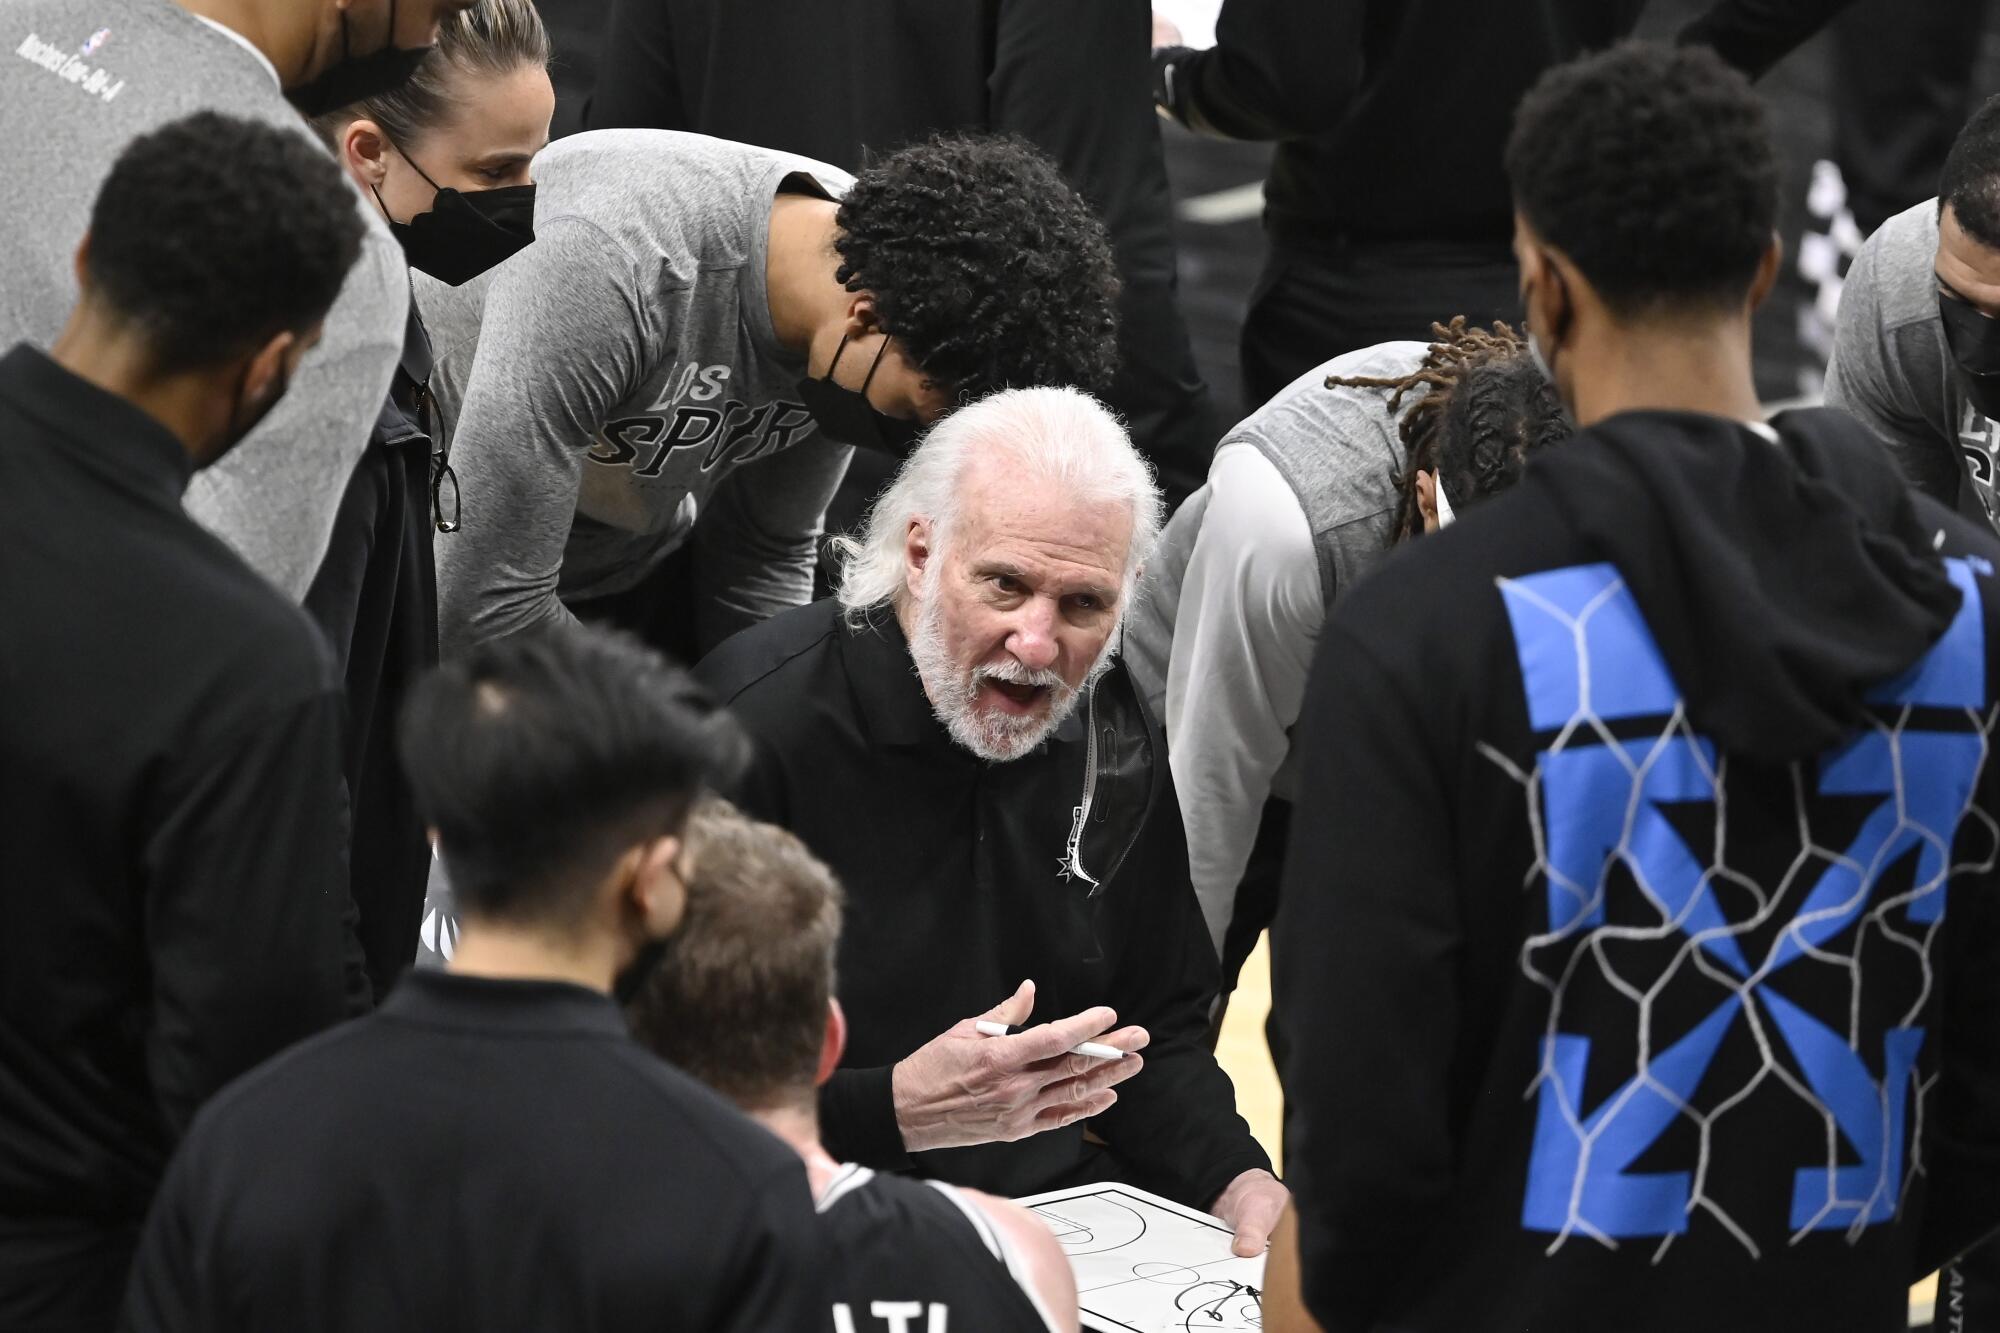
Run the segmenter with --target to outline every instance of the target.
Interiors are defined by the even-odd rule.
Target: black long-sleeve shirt
[[[1035,1023],[1103,1004],[1151,1034],[1142,1072],[1119,1087],[1118,1103],[1094,1123],[1127,1177],[1203,1208],[1241,1171],[1269,1166],[1234,1107],[1233,1089],[1204,1042],[1219,967],[1190,884],[1182,825],[1159,739],[1119,666],[1098,687],[1125,692],[1146,733],[1126,743],[1152,760],[1120,772],[1137,780],[1095,796],[1092,819],[1131,821],[1137,836],[1098,892],[1060,871],[1084,784],[1086,745],[1081,717],[1072,717],[1041,750],[1011,762],[991,765],[954,743],[931,711],[895,617],[881,612],[861,631],[844,624],[837,601],[827,600],[773,618],[723,644],[696,672],[751,733],[756,755],[739,795],[749,812],[789,828],[835,871],[847,896],[837,978],[851,1038],[843,1065],[821,1097],[823,1133],[830,1152],[872,1166],[910,1166],[948,1180],[1015,1196],[1056,1187],[1113,1166],[1095,1159],[1080,1124],[1009,1143],[905,1154],[891,1101],[892,1065],[957,1022],[988,1010],[1029,977],[1037,983]]]
[[[1517,1329],[1743,1333],[1783,1327],[1885,1333],[1907,1324],[1907,1285],[2000,1223],[2000,778],[1989,753],[2000,686],[2000,545],[1902,486],[1865,427],[1824,410],[1779,416],[1779,444],[1721,418],[1655,411],[1616,415],[1531,466],[1517,489],[1396,555],[1347,595],[1323,634],[1306,700],[1298,810],[1273,946],[1275,1012],[1286,1033],[1287,1156],[1307,1303],[1327,1333],[1516,1333]]]
[[[711,1092],[637,1046],[608,996],[563,982],[478,978],[426,971],[407,973],[377,1013],[304,1045],[237,1083],[205,1110],[170,1167],[136,1262],[123,1326],[139,1333],[428,1333],[432,1330],[564,1330],[568,1333],[821,1333],[828,1317],[822,1245],[802,1162],[792,1150]]]
[[[1189,126],[1231,138],[1279,140],[1266,189],[1268,225],[1278,239],[1311,250],[1353,241],[1431,239],[1506,244],[1511,228],[1511,200],[1501,161],[1514,107],[1545,69],[1630,34],[1646,0],[1229,0],[1219,15],[1213,49],[1167,49],[1154,56],[1165,106]],[[1852,0],[1721,0],[1681,36],[1710,45],[1755,77]]]
[[[803,154],[851,170],[938,130],[1018,133],[1045,151],[1102,216],[1113,241],[1120,275],[1120,372],[1107,398],[1130,421],[1135,440],[1160,464],[1169,490],[1199,486],[1222,424],[1213,419],[1176,302],[1171,203],[1157,118],[1146,99],[1150,10],[1145,0],[953,0],[816,0],[617,0],[602,46],[600,73],[584,118],[586,128],[644,127],[687,130]]]
[[[322,640],[306,618],[180,508],[191,461],[160,423],[24,345],[0,359],[0,791],[0,1327],[29,1328],[109,1321],[131,1242],[173,1144],[204,1100],[237,1074],[344,1013],[345,826],[339,779],[340,695]]]

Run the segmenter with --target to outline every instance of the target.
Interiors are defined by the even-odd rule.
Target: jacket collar
[[[413,969],[404,973],[378,1011],[382,1016],[430,1026],[494,1032],[507,1031],[625,1037],[629,1034],[623,1019],[609,996],[576,984],[550,980],[521,980],[468,976],[441,971]]]
[[[841,620],[842,648],[848,682],[868,737],[876,743],[893,746],[937,745],[959,750],[933,711],[911,655],[908,642],[893,608],[885,606],[869,611],[867,621],[858,627]]]
[[[193,473],[193,463],[181,442],[158,421],[123,397],[99,388],[64,368],[43,351],[23,342],[0,358],[0,394],[49,430],[51,438],[82,462],[178,504]]]

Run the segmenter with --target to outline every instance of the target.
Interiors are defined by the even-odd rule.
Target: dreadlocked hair
[[[1378,388],[1390,391],[1387,407],[1392,414],[1401,412],[1407,396],[1420,394],[1398,423],[1408,462],[1396,482],[1401,497],[1396,532],[1398,542],[1424,530],[1415,480],[1418,471],[1430,471],[1458,508],[1513,485],[1522,473],[1528,453],[1568,437],[1571,431],[1558,396],[1527,353],[1527,341],[1505,322],[1495,321],[1490,330],[1469,323],[1461,314],[1446,324],[1432,324],[1433,341],[1419,367],[1403,377],[1327,377],[1326,387]]]

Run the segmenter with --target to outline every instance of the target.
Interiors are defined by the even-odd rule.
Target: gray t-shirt
[[[279,90],[275,72],[246,41],[199,21],[171,0],[0,0],[0,220],[8,266],[0,287],[0,350],[24,340],[45,347],[59,335],[77,298],[72,261],[104,177],[131,138],[196,111],[211,110],[292,130],[319,143]],[[365,449],[403,347],[409,289],[403,255],[376,211],[357,190],[355,203],[369,223],[362,254],[324,324],[322,340],[305,358],[284,399],[232,454],[195,476],[185,499],[188,511],[291,597],[301,600],[324,554],[337,510],[355,464]],[[198,242],[226,247],[227,230]]]
[[[1935,259],[1938,240],[1938,202],[1934,198],[1892,217],[1868,239],[1845,280],[1838,314],[1835,347],[1826,382],[1826,403],[1857,416],[1889,444],[1909,481],[1947,504],[1957,504],[1962,512],[1994,518],[1996,458],[2000,458],[2000,425],[1984,416],[1966,397],[1955,375],[1939,317]]]
[[[781,186],[839,197],[852,181],[846,173],[809,159],[697,135],[646,130],[581,133],[554,143],[537,158],[537,242],[485,277],[456,290],[419,279],[418,296],[438,357],[433,380],[461,494],[462,530],[436,542],[443,651],[568,618],[563,602],[627,591],[694,533],[706,588],[698,610],[698,637],[708,642],[811,597],[816,538],[851,451],[822,439],[795,391],[805,361],[778,345],[765,286],[769,216]]]

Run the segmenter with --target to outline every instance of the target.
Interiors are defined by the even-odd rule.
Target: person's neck
[[[1654,327],[1620,328],[1601,337],[1579,339],[1565,352],[1579,359],[1568,379],[1575,399],[1572,408],[1580,429],[1622,412],[1644,410],[1702,413],[1745,422],[1762,422],[1765,417],[1752,372],[1749,320],[1748,316]]]
[[[86,304],[80,304],[48,352],[52,359],[65,370],[102,391],[124,399],[156,421],[175,438],[197,468],[207,459],[204,422],[218,388],[211,377],[194,374],[160,375],[155,371],[156,355],[147,342],[116,321],[93,314]]]
[[[447,968],[451,973],[504,980],[548,980],[568,982],[610,994],[620,965],[619,947],[609,938],[585,930],[570,936],[557,936],[543,931],[465,917],[461,922],[461,936]]]
[[[804,194],[783,193],[776,196],[770,213],[767,252],[766,292],[773,329],[780,346],[812,363],[829,360],[851,296],[833,277],[841,262],[833,247],[838,206],[831,201]],[[823,356],[816,356],[822,342],[827,345]]]
[[[278,8],[255,0],[177,0],[183,9],[227,27],[248,41],[265,55],[279,73],[281,84],[289,88],[303,81],[306,68],[311,58],[311,24],[293,21],[288,23],[277,18]],[[296,0],[284,0],[283,11],[307,11],[310,7]]]
[[[806,1167],[812,1198],[819,1200],[843,1167],[825,1149],[820,1140],[816,1113],[809,1102],[802,1106],[789,1106],[767,1109],[746,1109],[748,1115],[798,1153]]]

